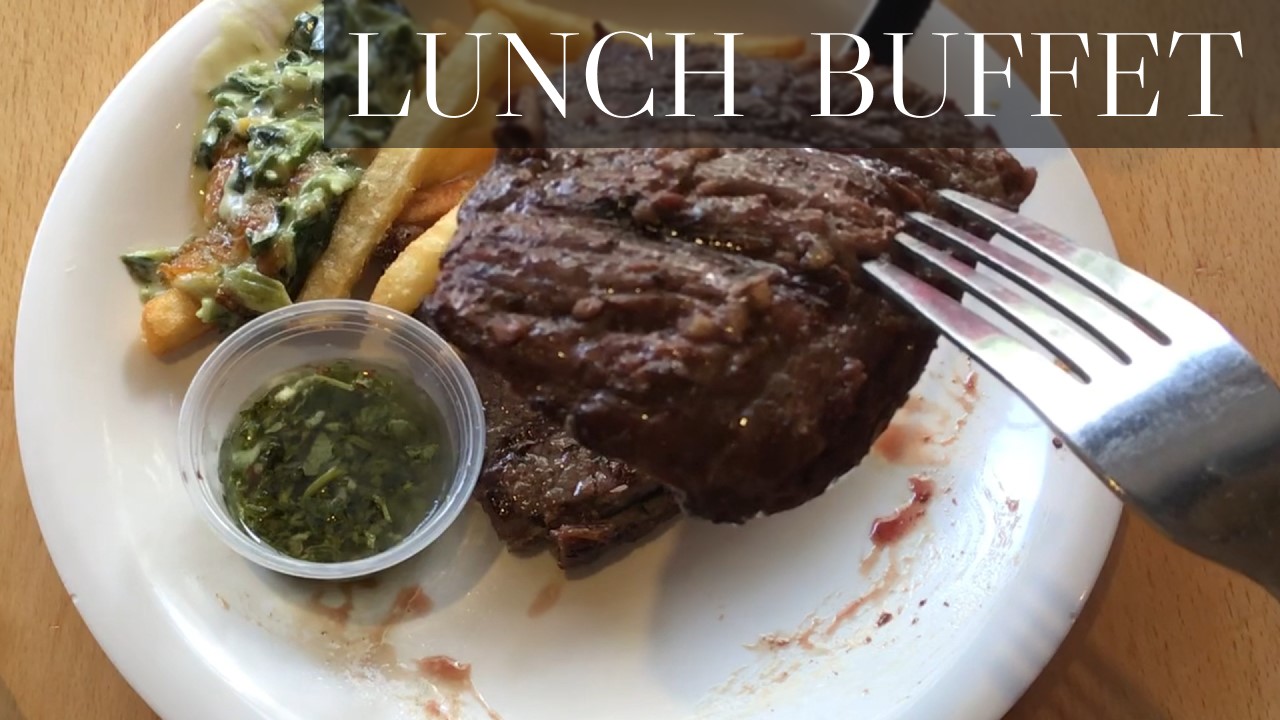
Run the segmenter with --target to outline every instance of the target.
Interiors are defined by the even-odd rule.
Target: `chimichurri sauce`
[[[247,532],[291,557],[314,562],[343,562],[370,556],[391,548],[413,531],[440,503],[455,465],[440,413],[427,394],[401,374],[377,365],[338,362],[302,367],[271,384],[261,396],[240,411],[221,446],[220,467],[227,508]]]

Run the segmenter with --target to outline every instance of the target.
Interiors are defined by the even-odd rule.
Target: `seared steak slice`
[[[860,263],[885,253],[906,212],[931,206],[931,185],[912,173],[869,159],[798,149],[710,150],[550,150],[506,154],[475,190],[461,213],[459,234],[445,259],[440,284],[425,309],[433,324],[457,345],[507,378],[539,408],[566,422],[573,435],[586,446],[645,470],[674,489],[687,511],[709,519],[734,522],[791,508],[821,493],[830,482],[859,461],[917,381],[937,338],[931,330],[875,292],[861,274]]]
[[[886,299],[862,272],[862,263],[892,254],[891,241],[910,211],[934,212],[955,221],[935,193],[951,187],[1016,209],[1030,192],[1036,177],[952,106],[928,121],[906,121],[893,110],[887,71],[870,71],[878,93],[871,112],[857,118],[817,118],[816,75],[785,61],[739,58],[738,108],[751,120],[714,118],[720,99],[721,77],[692,75],[687,93],[697,118],[641,118],[625,121],[609,118],[578,96],[562,119],[535,90],[526,90],[517,103],[523,117],[505,121],[497,136],[505,150],[462,208],[458,234],[443,263],[439,285],[422,312],[452,342],[510,382],[519,394],[585,446],[668,486],[688,513],[730,523],[791,508],[822,493],[830,482],[861,460],[920,376],[938,337],[930,328]],[[656,64],[620,43],[609,50],[604,100],[620,111],[631,112],[656,88],[656,98],[668,98],[670,53],[660,52]],[[913,110],[930,112],[940,100],[913,86],[907,90]],[[716,68],[720,51],[704,48],[692,52],[691,69]],[[857,96],[837,102],[837,111],[850,109]]]
[[[591,562],[611,547],[639,540],[679,513],[673,496],[658,482],[622,462],[608,459],[578,443],[561,427],[533,409],[503,378],[475,362],[468,362],[485,405],[487,423],[486,456],[475,495],[488,514],[498,534],[513,552],[530,552],[548,548],[563,569]]]

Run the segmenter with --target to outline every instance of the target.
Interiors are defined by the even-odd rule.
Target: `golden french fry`
[[[484,110],[484,98],[499,80],[505,77],[507,44],[500,33],[517,33],[517,27],[506,16],[494,11],[485,11],[478,16],[467,32],[484,34],[483,40],[471,34],[464,35],[458,45],[441,61],[437,70],[437,108],[447,115],[457,115],[471,110],[470,114],[459,119],[446,118],[432,110],[426,97],[418,97],[411,103],[408,116],[396,125],[385,146],[397,148],[425,148],[451,145],[459,134],[464,133]]]
[[[517,57],[512,56],[510,72],[510,87],[514,98],[515,91],[526,86],[536,86],[538,82],[532,69]],[[535,58],[544,73],[558,88],[559,84],[556,79],[560,71],[558,59],[554,67],[549,66],[547,61],[540,58]],[[505,84],[500,86],[505,94],[506,88]],[[502,106],[505,110],[505,98]]]
[[[380,151],[345,204],[329,244],[308,277],[299,297],[301,301],[349,296],[371,255],[416,187],[452,179],[476,159],[476,149],[447,147],[473,122],[450,120],[419,106],[395,127],[386,147]],[[479,42],[475,36],[466,35],[438,67],[438,108],[454,116],[470,108],[478,93],[485,94],[504,71],[506,44],[488,36],[488,42]],[[517,31],[512,22],[497,12],[485,12],[478,16],[468,32],[496,34]],[[426,102],[420,98],[414,105]]]
[[[468,118],[469,122],[455,138],[453,144],[459,147],[469,148],[473,154],[469,160],[472,164],[470,168],[462,172],[477,172],[482,173],[490,167],[496,154],[494,132],[497,125],[497,118],[499,103],[490,97],[483,97],[475,112]],[[505,108],[505,99],[502,106]]]
[[[459,207],[455,206],[433,226],[407,246],[380,278],[371,296],[371,301],[407,313],[412,313],[433,290],[438,277],[441,260],[457,230],[457,218]]]
[[[489,9],[497,10],[510,18],[519,27],[520,37],[534,54],[558,64],[562,56],[561,39],[552,34],[558,32],[574,32],[579,34],[568,41],[568,59],[571,63],[589,52],[595,41],[597,20],[566,11],[547,7],[530,0],[472,0],[472,5],[477,11]],[[735,49],[743,55],[786,59],[798,57],[805,52],[807,46],[805,37],[793,35],[747,35],[735,37]],[[642,36],[652,34],[656,46],[670,46],[676,41],[667,33],[672,31],[649,28],[629,27],[622,23],[599,19],[598,23],[608,31],[629,31]],[[691,44],[723,44],[723,38],[713,33],[699,31],[685,41]],[[623,35],[620,40],[640,43],[638,39]]]
[[[494,148],[494,132],[497,126],[496,109],[487,116],[480,116],[462,133],[457,138],[455,144],[469,148],[478,153],[483,151],[483,155],[477,155],[477,159],[484,158],[483,170],[487,170],[496,155]]]
[[[403,211],[396,220],[396,224],[413,225],[421,227],[431,227],[453,208],[457,207],[475,185],[479,175],[470,174],[459,176],[443,183],[422,188],[416,191]]]
[[[519,37],[534,55],[559,63],[566,54],[570,63],[588,53],[595,41],[594,20],[574,13],[547,7],[528,0],[472,0],[472,6],[477,12],[488,11],[497,11],[509,18],[517,26]],[[553,33],[578,33],[565,41]]]
[[[438,46],[443,53],[447,55],[451,52],[462,37],[465,31],[462,27],[447,19],[443,18],[438,18],[431,21],[429,26],[430,32],[437,33],[444,33],[443,37],[437,39]]]
[[[446,148],[438,148],[439,152],[435,153],[432,163],[424,167],[414,179],[413,190],[443,183],[464,175],[477,175],[487,171],[497,154],[490,139],[489,146]]]
[[[742,35],[734,38],[734,48],[736,53],[746,56],[785,59],[795,58],[804,54],[807,48],[805,37],[792,35]],[[724,37],[715,34],[698,32],[685,40],[688,45],[696,44],[724,45]],[[654,30],[631,30],[642,36],[652,32],[655,46],[672,46],[676,39],[667,33],[677,31]],[[639,40],[628,36],[621,37],[639,44]]]
[[[199,303],[181,290],[169,289],[144,303],[141,322],[142,336],[146,348],[155,356],[162,356],[194,340],[210,330],[211,326],[198,319]]]

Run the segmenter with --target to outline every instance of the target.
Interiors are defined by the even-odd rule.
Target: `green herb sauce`
[[[439,505],[455,466],[438,409],[413,382],[386,367],[340,363],[302,367],[269,386],[263,394],[239,413],[222,444],[219,467],[228,509],[247,532],[293,558],[316,562],[342,562],[375,555],[401,542]]]

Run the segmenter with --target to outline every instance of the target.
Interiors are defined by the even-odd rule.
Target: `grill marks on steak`
[[[830,482],[859,461],[917,381],[937,338],[933,331],[874,292],[861,273],[861,262],[885,254],[905,212],[933,207],[932,181],[878,159],[781,148],[749,149],[539,150],[506,154],[472,193],[461,214],[459,234],[445,259],[440,284],[425,308],[432,322],[453,342],[500,373],[541,409],[566,425],[585,446],[640,468],[674,489],[686,511],[714,520],[735,522],[793,507],[821,493]],[[1014,204],[1023,198],[995,197]]]
[[[440,283],[421,314],[474,360],[490,417],[489,453],[478,493],[502,536],[516,549],[550,544],[564,566],[645,533],[676,512],[676,498],[691,513],[722,522],[785,510],[820,494],[832,480],[860,461],[918,379],[936,341],[936,333],[886,300],[862,274],[861,263],[893,252],[891,241],[909,211],[926,211],[959,223],[935,193],[949,187],[1016,209],[1031,191],[1036,177],[1001,148],[993,132],[975,127],[951,104],[909,83],[905,102],[918,115],[944,109],[930,120],[904,120],[892,103],[892,76],[887,69],[867,70],[875,92],[870,112],[855,118],[817,118],[819,95],[812,57],[795,62],[737,57],[737,119],[716,118],[723,92],[720,76],[691,75],[687,91],[695,118],[670,119],[672,51],[659,49],[653,62],[638,48],[616,42],[605,49],[602,95],[615,112],[639,108],[654,87],[658,117],[621,120],[605,116],[583,96],[572,96],[564,119],[534,87],[525,90],[496,136],[506,150],[461,211],[459,233],[444,260]],[[691,48],[689,68],[720,69],[720,48]],[[854,91],[836,99],[835,113],[851,111],[860,99]],[[688,149],[559,150],[626,146]],[[568,71],[580,83],[585,64]]]
[[[501,376],[472,361],[468,363],[485,405],[487,423],[486,454],[475,495],[487,512],[497,532],[513,552],[529,552],[548,548],[563,569],[591,562],[612,547],[639,540],[679,513],[672,495],[654,479],[617,460],[611,460],[581,445],[560,425],[533,409]]]

